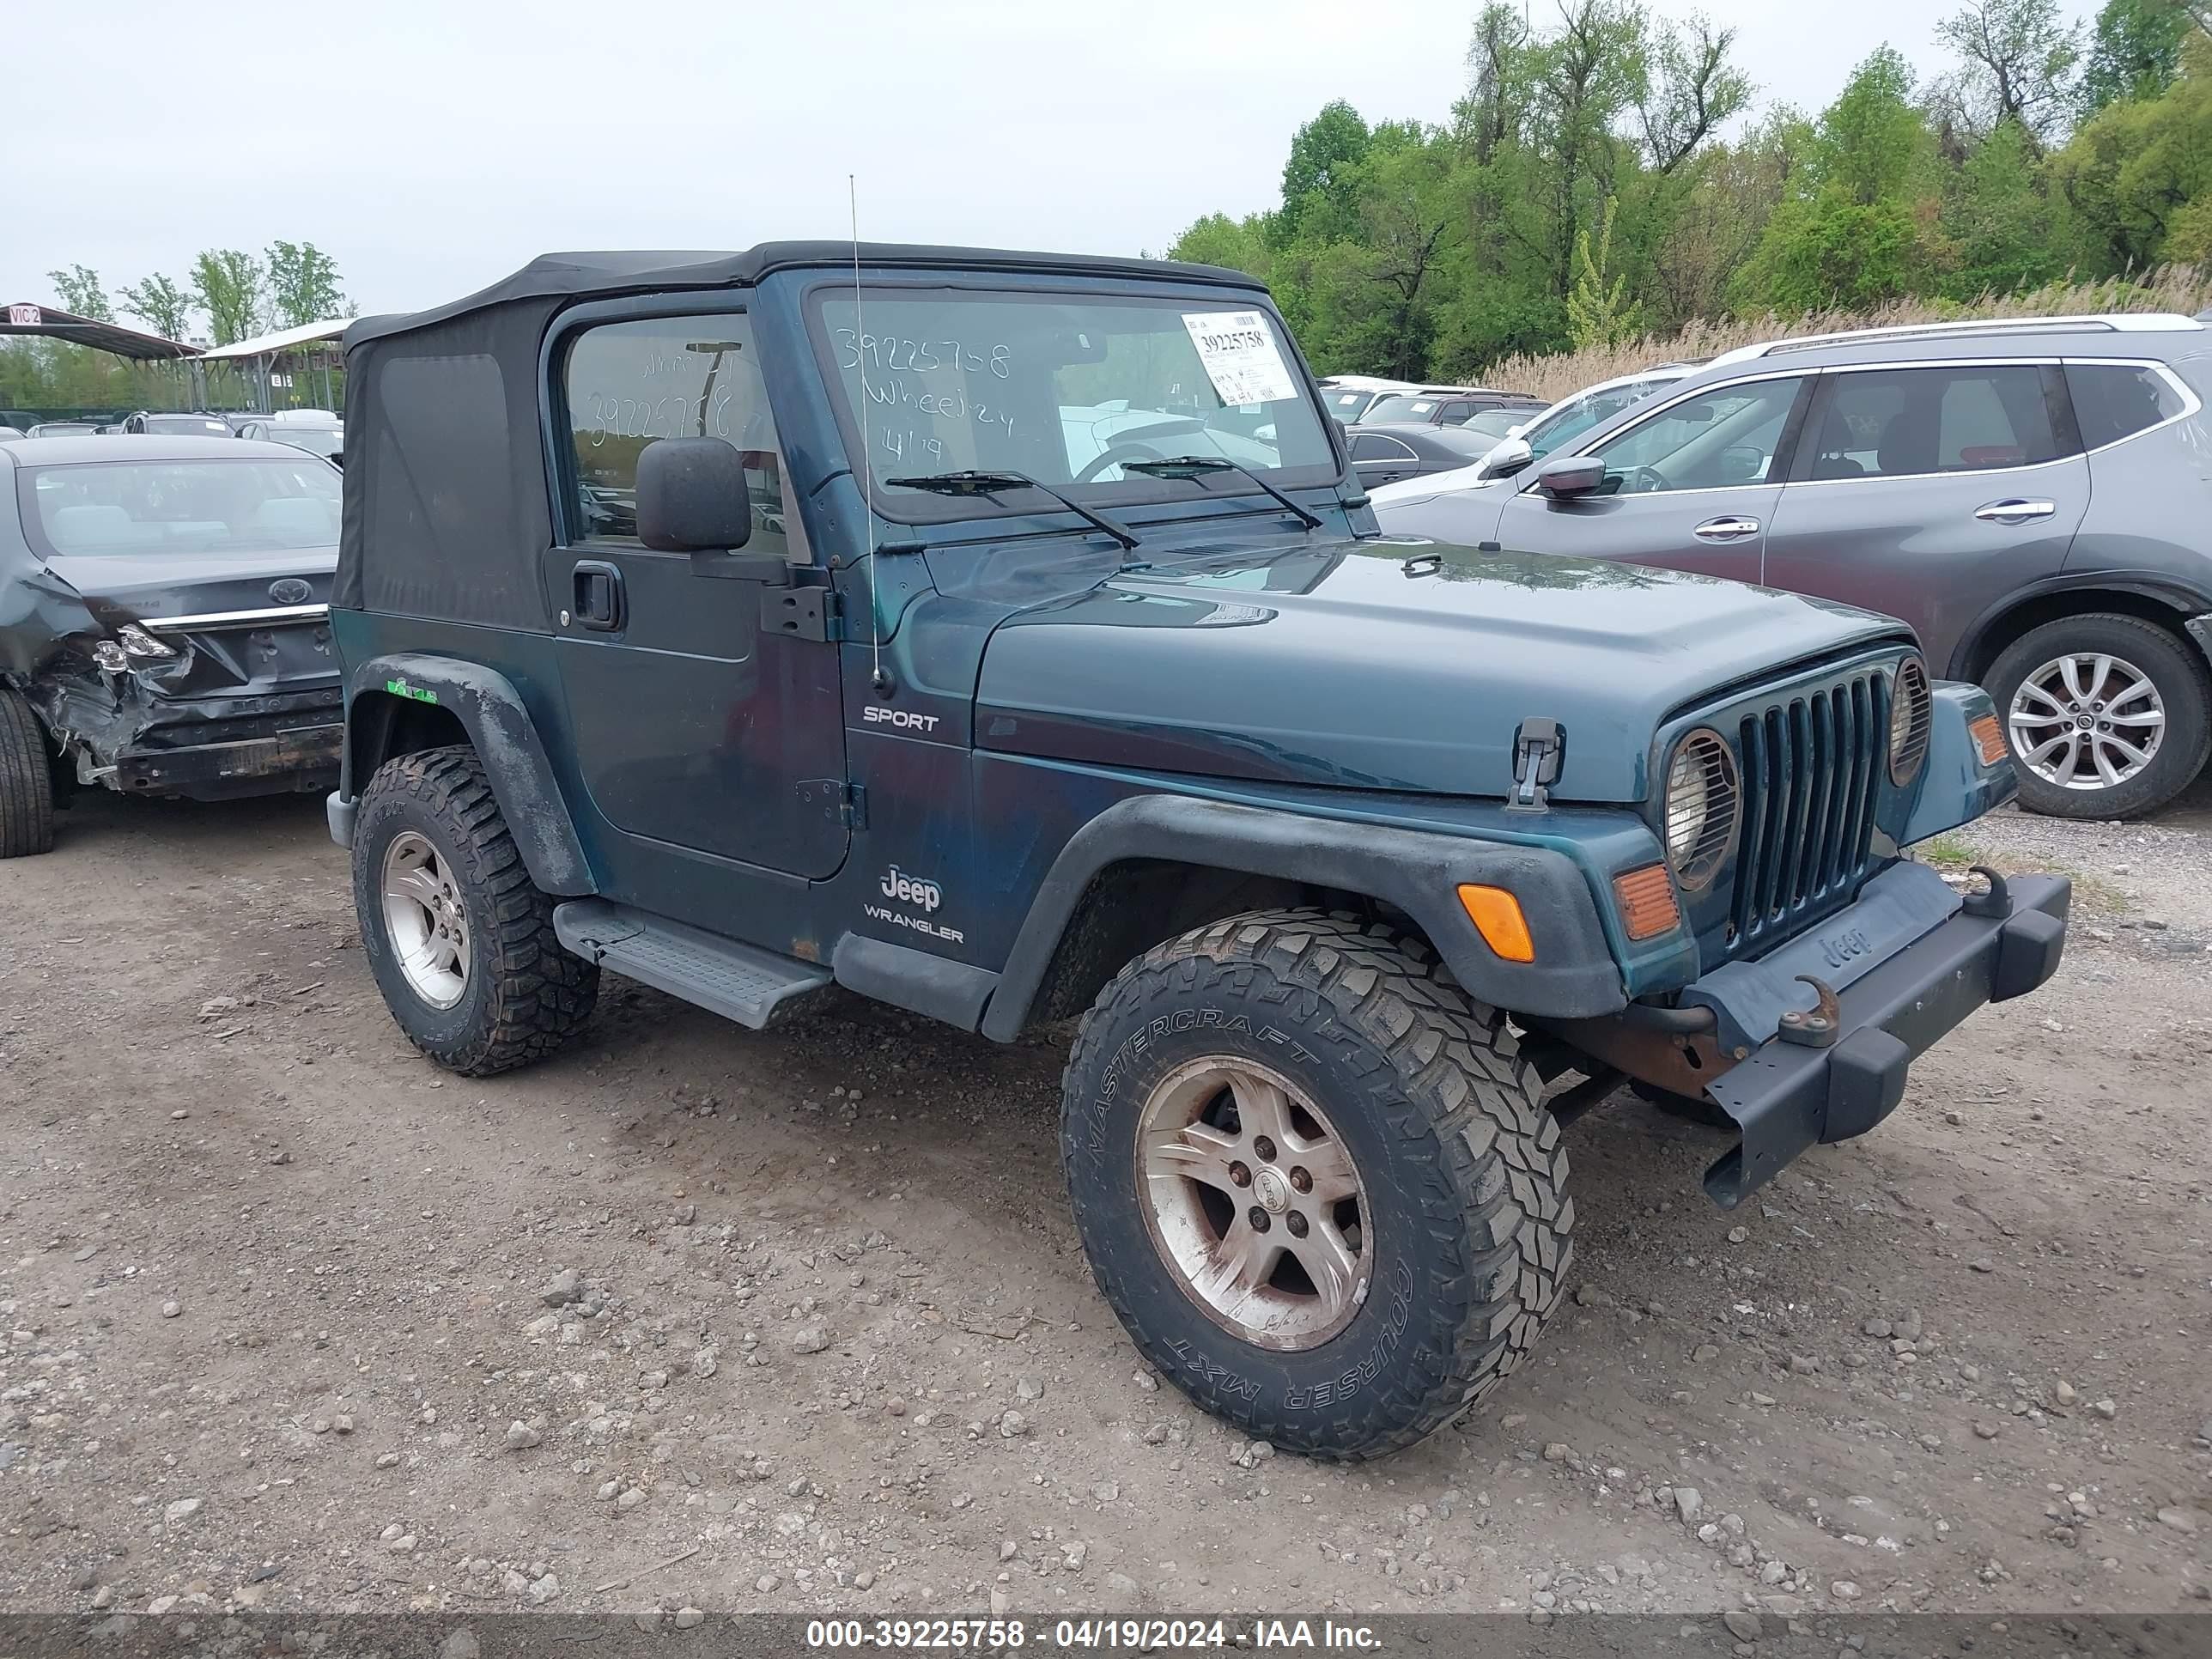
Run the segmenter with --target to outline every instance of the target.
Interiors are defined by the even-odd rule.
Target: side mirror
[[[1532,453],[1525,440],[1517,435],[1510,435],[1492,447],[1480,463],[1484,478],[1510,476],[1525,468],[1529,462]]]
[[[635,478],[635,517],[639,538],[647,548],[667,552],[702,553],[732,551],[743,547],[750,538],[753,517],[741,452],[718,438],[664,438],[648,444],[639,454]]]
[[[1556,499],[1570,499],[1592,494],[1602,485],[1607,473],[1603,460],[1592,456],[1565,456],[1550,459],[1542,463],[1536,473],[1536,488]]]

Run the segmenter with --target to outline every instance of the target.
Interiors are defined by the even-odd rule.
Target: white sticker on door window
[[[1246,405],[1294,398],[1299,392],[1262,314],[1253,311],[1229,313],[1186,313],[1182,317],[1214,389],[1228,405]]]

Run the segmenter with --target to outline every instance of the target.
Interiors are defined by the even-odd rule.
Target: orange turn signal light
[[[1663,864],[1653,864],[1615,876],[1613,884],[1628,938],[1635,942],[1658,936],[1680,926],[1680,915],[1671,880]]]
[[[1491,885],[1462,883],[1456,890],[1460,902],[1490,948],[1502,960],[1523,963],[1533,963],[1535,956],[1532,936],[1516,896],[1508,890]]]
[[[1970,723],[1969,730],[1978,747],[1981,763],[1984,766],[1993,766],[2006,755],[2006,741],[1996,716],[1992,714],[1978,718]]]

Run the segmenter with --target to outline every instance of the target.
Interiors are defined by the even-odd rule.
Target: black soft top
[[[1043,271],[1189,280],[1260,289],[1265,285],[1246,272],[1211,265],[1106,256],[886,243],[795,240],[764,243],[742,252],[690,251],[590,251],[548,253],[477,293],[423,312],[368,317],[353,322],[343,337],[348,350],[363,342],[434,325],[507,302],[751,284],[769,272],[787,268],[852,267],[856,257],[864,268],[913,267]]]
[[[628,295],[748,286],[772,270],[807,267],[851,271],[856,250],[849,240],[768,243],[745,252],[595,252],[548,254],[479,292],[430,311],[359,319],[345,331],[348,448],[335,606],[547,633],[557,600],[548,592],[540,563],[555,535],[538,391],[539,349],[558,313],[579,301]],[[1107,257],[865,243],[856,248],[862,267],[1070,274],[1215,284],[1265,292],[1258,279],[1231,269]]]

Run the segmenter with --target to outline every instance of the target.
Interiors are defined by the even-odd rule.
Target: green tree
[[[2111,103],[2154,98],[2166,92],[2180,73],[2183,45],[2192,27],[2191,15],[2179,0],[2107,0],[2095,19],[2089,51],[2080,83],[2081,112],[2091,115]]]
[[[2154,100],[2111,104],[2083,125],[2063,150],[2051,156],[2048,167],[2055,187],[2075,215],[2093,260],[2106,273],[2146,268],[2175,258],[2198,258],[2211,253],[2197,230],[2212,211],[2203,204],[2212,196],[2212,39],[2199,35],[2185,45],[2185,72],[2163,95]],[[2180,242],[2169,246],[2169,234],[2183,232]]]
[[[1756,251],[1729,288],[1731,306],[1741,314],[1770,311],[1786,316],[1830,306],[1861,310],[1917,290],[1934,268],[1921,234],[1920,203],[1927,200],[1932,214],[1936,163],[1934,141],[1923,111],[1913,103],[1914,78],[1901,55],[1884,46],[1859,65],[1814,127],[1802,167],[1768,222]]]
[[[1637,105],[1639,122],[1651,165],[1662,174],[1672,173],[1687,161],[1716,131],[1733,119],[1748,105],[1752,87],[1749,77],[1729,61],[1737,36],[1734,28],[1717,29],[1704,16],[1692,15],[1684,26],[1665,21],[1651,25],[1646,91]]]
[[[1304,234],[1328,240],[1346,231],[1358,168],[1368,151],[1371,137],[1367,124],[1350,104],[1340,99],[1329,103],[1294,133],[1282,178],[1282,208],[1273,226],[1282,240],[1291,240]]]
[[[1270,250],[1272,215],[1255,214],[1237,221],[1220,212],[1203,216],[1185,229],[1166,252],[1167,258],[1229,267],[1268,280],[1273,263]]]
[[[1924,114],[1913,103],[1916,82],[1903,55],[1884,45],[1856,68],[1836,100],[1819,118],[1810,155],[1810,174],[1819,187],[1838,189],[1850,202],[1866,206],[1904,195],[1931,163],[1934,146]]]
[[[75,315],[102,322],[114,321],[112,307],[96,270],[77,263],[65,270],[57,270],[47,273],[61,301],[62,309]]]
[[[345,300],[339,286],[337,268],[333,259],[310,242],[298,244],[280,240],[273,242],[265,252],[266,286],[276,324],[295,328],[341,316]]]
[[[1565,299],[1565,309],[1573,342],[1578,349],[1614,345],[1634,337],[1639,327],[1639,308],[1626,300],[1626,276],[1615,273],[1608,282],[1617,200],[1607,199],[1595,247],[1587,228],[1577,233],[1575,283]]]
[[[1947,179],[1939,225],[1947,244],[1948,270],[1942,279],[1941,290],[1949,297],[1969,301],[1984,294],[2004,294],[2041,286],[2063,276],[2067,265],[2063,238],[2052,234],[2052,206],[2033,162],[2031,140],[2016,122],[2002,124]]]
[[[125,313],[146,324],[155,333],[173,340],[185,340],[191,329],[191,296],[188,291],[168,276],[156,273],[120,289],[119,296]]]
[[[198,256],[191,269],[194,300],[208,319],[215,344],[226,345],[255,336],[262,328],[264,274],[261,264],[250,255],[234,249],[205,250]]]
[[[1960,58],[1960,68],[1938,88],[1936,96],[1954,111],[1967,133],[1978,142],[2008,121],[2018,125],[2036,156],[2063,130],[2075,103],[2071,78],[2081,55],[2079,24],[2061,22],[2057,0],[1967,0],[1967,4],[1936,25],[1936,36]]]

